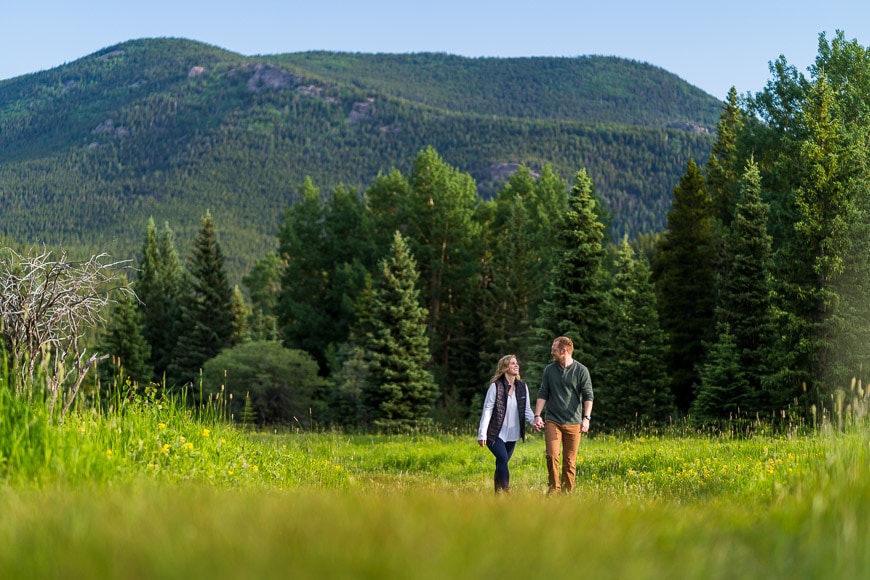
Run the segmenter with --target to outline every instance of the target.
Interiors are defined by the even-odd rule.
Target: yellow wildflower
[[[158,429],[162,430],[166,428],[166,424],[162,422],[159,422],[158,425]]]
[[[107,458],[111,458],[113,455],[113,453],[111,449],[107,449],[106,452],[106,456]]]
[[[210,430],[208,429],[203,429],[202,436],[205,437],[209,437],[210,435]]]

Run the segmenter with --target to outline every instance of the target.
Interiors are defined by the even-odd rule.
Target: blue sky
[[[806,1],[736,0],[721,2],[630,0],[437,0],[431,3],[406,0],[26,0],[5,5],[0,22],[0,80],[59,66],[120,42],[143,37],[181,37],[201,41],[246,55],[273,54],[311,50],[401,53],[430,51],[478,57],[610,55],[629,58],[659,66],[721,99],[733,84],[740,93],[760,91],[770,77],[767,63],[782,54],[803,73],[816,56],[819,33],[843,30],[848,39],[857,39],[862,46],[870,46],[870,0],[832,0],[823,3]]]

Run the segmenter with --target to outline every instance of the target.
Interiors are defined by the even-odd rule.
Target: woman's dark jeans
[[[517,441],[505,442],[498,438],[494,441],[486,441],[487,446],[496,459],[496,465],[494,477],[494,484],[495,492],[506,491],[510,490],[510,475],[508,465]]]

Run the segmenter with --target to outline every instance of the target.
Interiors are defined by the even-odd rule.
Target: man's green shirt
[[[593,393],[591,379],[587,368],[575,360],[571,364],[563,368],[558,362],[553,362],[545,367],[540,388],[537,397],[546,400],[546,418],[561,424],[578,424],[582,422],[583,412],[583,402],[587,400],[593,400]]]

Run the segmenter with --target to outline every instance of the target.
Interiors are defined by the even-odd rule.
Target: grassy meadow
[[[861,414],[863,394],[858,394],[838,419],[815,430],[796,429],[784,434],[694,433],[686,427],[621,436],[592,435],[581,442],[577,491],[571,496],[547,497],[543,437],[535,433],[518,446],[511,462],[512,494],[508,498],[492,494],[493,457],[475,443],[475,429],[392,435],[243,430],[216,419],[218,412],[196,412],[151,390],[100,409],[82,411],[49,423],[42,405],[23,402],[0,390],[0,578],[523,578],[564,574],[610,578],[854,578],[870,575],[870,433]]]

